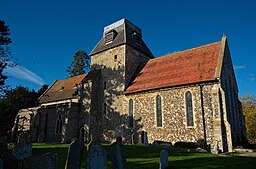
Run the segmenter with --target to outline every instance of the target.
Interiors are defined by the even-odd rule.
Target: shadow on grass
[[[206,169],[204,168],[211,169],[215,168],[222,169],[230,169],[228,168],[235,169],[251,169],[255,168],[256,160],[256,158],[248,157],[236,157],[232,156],[222,157],[218,156],[212,157],[204,157],[194,158],[192,155],[192,158],[188,159],[175,160],[175,157],[173,157],[174,159],[169,162],[170,166],[170,168],[192,168],[201,169],[199,168]]]
[[[186,149],[182,149],[163,147],[147,147],[136,145],[124,145],[127,159],[127,165],[129,169],[154,169],[159,168],[159,162],[160,152],[164,149],[168,151],[169,157],[169,168],[173,168],[177,169],[184,168],[197,168],[195,169],[204,168],[211,168],[209,169],[218,168],[223,169],[230,168],[234,169],[243,168],[249,169],[251,168],[255,168],[256,158],[248,157],[235,156],[229,155],[224,157],[215,155],[208,153],[198,153],[192,150],[188,153]],[[65,163],[67,155],[69,145],[57,144],[34,144],[33,147],[33,154],[41,154],[49,152],[58,154],[58,168],[61,169],[65,168]],[[102,145],[107,152],[108,160],[108,168],[111,168],[110,155],[110,145]],[[81,169],[85,169],[86,153],[86,145],[82,163]]]

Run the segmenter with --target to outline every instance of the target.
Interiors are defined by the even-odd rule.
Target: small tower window
[[[108,44],[112,42],[113,42],[114,38],[116,37],[117,33],[115,30],[111,30],[105,34],[105,43]]]
[[[116,63],[117,59],[117,55],[114,55],[114,60]]]

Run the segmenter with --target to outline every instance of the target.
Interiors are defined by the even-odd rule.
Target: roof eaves
[[[218,79],[215,79],[211,80],[207,80],[203,81],[195,82],[184,84],[179,84],[167,86],[161,87],[155,87],[148,89],[137,90],[129,92],[130,91],[124,91],[123,93],[124,95],[128,95],[132,94],[145,92],[155,90],[170,88],[183,86],[196,85],[196,84],[209,83],[219,82],[219,80]]]

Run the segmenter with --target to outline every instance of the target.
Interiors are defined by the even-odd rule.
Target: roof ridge
[[[189,51],[197,49],[208,46],[212,45],[216,43],[220,43],[220,41],[215,41],[217,42],[214,42],[200,46],[188,49],[187,49],[180,51],[172,53],[165,55],[163,55],[149,60],[156,60],[161,58],[170,56],[175,54]]]

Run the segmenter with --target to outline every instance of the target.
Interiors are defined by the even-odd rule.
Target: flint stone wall
[[[149,143],[153,143],[155,140],[172,142],[173,144],[180,141],[185,142],[195,142],[199,139],[203,139],[204,137],[201,102],[200,87],[196,85],[194,86],[189,86],[177,88],[172,88],[152,91],[135,94],[130,95],[126,97],[126,104],[125,108],[127,113],[129,112],[129,104],[128,106],[129,99],[133,99],[134,105],[134,119],[141,119],[142,126],[143,126],[140,130],[146,131],[148,134],[148,139]],[[212,96],[211,91],[213,87],[213,84],[205,84],[202,89],[204,102],[205,125],[206,137],[208,145],[213,143],[213,113]],[[193,105],[194,119],[194,127],[189,127],[187,126],[185,98],[185,93],[189,90],[192,94]],[[156,96],[160,94],[162,101],[162,127],[156,127]]]

